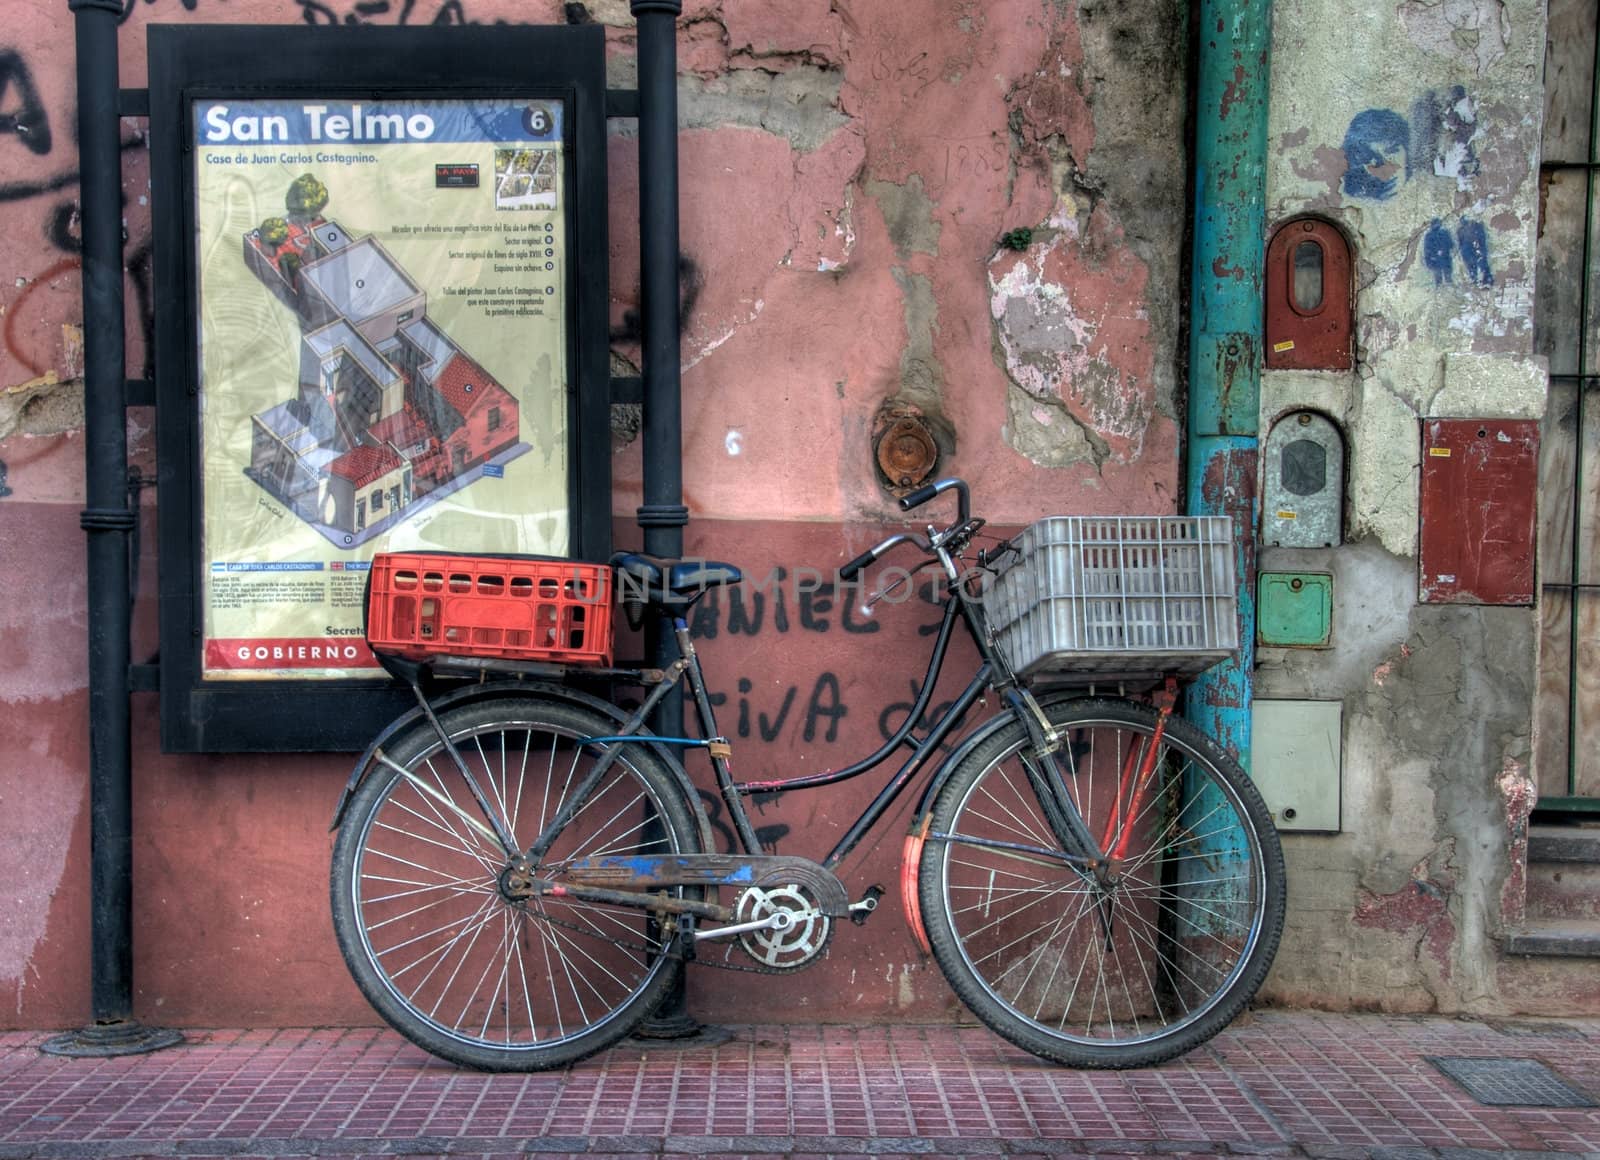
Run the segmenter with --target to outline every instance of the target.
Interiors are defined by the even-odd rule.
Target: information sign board
[[[585,28],[328,29],[152,27],[152,142],[156,180],[158,302],[174,308],[156,323],[161,428],[163,744],[174,749],[360,748],[395,696],[362,637],[362,600],[369,559],[379,549],[597,557],[607,548],[603,39]]]

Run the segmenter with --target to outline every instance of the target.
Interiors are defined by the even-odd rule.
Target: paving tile
[[[207,1031],[172,1051],[120,1060],[66,1061],[38,1055],[39,1035],[0,1032],[0,1160],[23,1156],[432,1154],[647,1155],[666,1150],[699,1155],[1085,1155],[1089,1156],[1300,1155],[1329,1160],[1373,1156],[1465,1160],[1515,1153],[1581,1156],[1600,1152],[1600,1118],[1594,1109],[1484,1108],[1427,1065],[1424,1055],[1535,1058],[1580,1087],[1600,1075],[1600,1022],[1572,1020],[1503,1028],[1459,1020],[1272,1011],[1257,1013],[1191,1055],[1160,1068],[1091,1074],[1046,1066],[973,1027],[741,1027],[719,1048],[617,1050],[555,1074],[486,1076],[450,1068],[378,1029]]]

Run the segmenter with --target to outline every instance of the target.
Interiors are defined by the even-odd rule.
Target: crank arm
[[[765,918],[739,924],[724,926],[705,931],[697,930],[693,934],[697,941],[727,937],[760,930],[786,931],[795,924],[794,914],[790,911],[780,910]]]

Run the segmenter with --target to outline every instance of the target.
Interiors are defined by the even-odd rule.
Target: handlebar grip
[[[844,565],[838,570],[840,578],[847,581],[852,579],[877,558],[877,546],[861,554]]]
[[[937,483],[923,486],[898,500],[901,511],[909,511],[933,499],[942,490]]]
[[[970,506],[968,486],[964,480],[956,477],[948,477],[922,487],[900,499],[899,504],[902,511],[908,511],[925,503],[939,494],[948,490],[955,490],[958,498],[958,525],[966,524],[970,518]]]

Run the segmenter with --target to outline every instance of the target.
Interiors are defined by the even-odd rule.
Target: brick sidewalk
[[[492,1076],[463,1071],[433,1060],[386,1030],[191,1031],[187,1045],[150,1055],[109,1060],[65,1060],[38,1053],[43,1034],[0,1033],[0,1158],[170,1156],[516,1156],[525,1154],[777,1156],[946,1155],[1267,1155],[1457,1159],[1513,1153],[1600,1158],[1600,1108],[1482,1105],[1428,1058],[1461,1058],[1536,1069],[1589,1097],[1600,1097],[1600,1020],[1476,1021],[1271,1011],[1249,1017],[1188,1057],[1158,1068],[1127,1072],[1081,1072],[1045,1065],[976,1027],[738,1027],[721,1046],[618,1048],[563,1072]],[[1547,1096],[1523,1085],[1512,1098]]]

